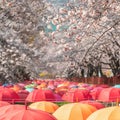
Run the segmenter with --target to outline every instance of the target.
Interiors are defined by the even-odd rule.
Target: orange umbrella
[[[10,88],[12,89],[16,92],[17,92],[21,89],[19,85],[15,85],[12,87]]]
[[[62,87],[57,87],[55,90],[55,92],[61,96],[62,96],[68,91],[68,87],[66,86],[60,86]]]
[[[54,115],[57,119],[58,120],[86,120],[87,117],[95,111],[98,110],[96,108],[92,106],[87,104],[77,103],[71,103],[63,105],[56,110],[53,114],[53,117]]]
[[[47,83],[46,82],[42,82],[41,84],[37,86],[38,89],[43,88],[47,88]]]
[[[1,111],[0,114],[0,120],[9,120],[7,119],[12,120],[56,120],[56,118],[48,113],[40,110],[35,110],[27,108],[29,109],[25,109],[25,106],[23,105],[9,105],[7,106],[1,107],[0,110]]]
[[[96,111],[90,115],[87,119],[88,120],[120,120],[120,106],[114,106],[112,107],[103,108],[101,109]]]
[[[36,102],[29,105],[30,108],[38,110],[42,110],[48,112],[49,113],[53,113],[57,110],[59,106],[57,104],[50,102],[46,101],[42,101],[40,102]]]

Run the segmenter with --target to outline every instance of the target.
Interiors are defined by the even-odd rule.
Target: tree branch
[[[87,55],[90,50],[91,49],[92,49],[95,44],[104,36],[104,34],[111,30],[114,26],[118,24],[120,21],[117,22],[109,28],[102,33],[96,40],[96,42],[95,40],[92,44],[87,50],[82,60],[82,63],[84,59]]]

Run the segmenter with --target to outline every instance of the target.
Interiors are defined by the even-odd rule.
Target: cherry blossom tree
[[[68,0],[65,2],[59,4],[50,0],[13,0],[9,2],[6,0],[1,0],[0,3],[0,55],[0,70],[2,78],[6,80],[12,79],[14,81],[18,78],[13,74],[12,74],[15,69],[20,73],[18,76],[22,73],[18,69],[20,66],[28,72],[25,75],[31,76],[31,78],[38,78],[40,72],[44,71],[44,70],[54,75],[69,77],[78,76],[91,76],[95,73],[98,77],[102,75],[102,69],[112,69],[114,75],[119,74],[120,68],[120,18],[120,0]],[[17,81],[20,80],[19,76]]]
[[[40,59],[39,61],[38,56],[42,56],[43,47],[41,47],[41,52],[39,52],[39,47],[44,45],[46,43],[42,40],[42,31],[44,30],[46,18],[46,13],[50,11],[46,11],[46,6],[44,2],[40,0],[13,0],[9,1],[5,0],[1,0],[0,3],[0,59],[0,70],[1,76],[4,76],[0,79],[3,81],[9,81],[11,80],[15,82],[27,79],[33,78],[37,76],[39,71],[39,67],[41,64]]]
[[[68,3],[63,5],[56,8],[55,4],[52,6],[54,11],[53,17],[51,17],[48,20],[49,38],[54,45],[54,49],[57,51],[53,53],[58,55],[56,57],[62,58],[61,59],[61,61],[66,61],[71,63],[64,67],[72,70],[73,73],[79,72],[82,70],[78,70],[84,68],[85,70],[85,74],[86,76],[90,68],[90,71],[94,70],[98,77],[98,73],[102,75],[102,73],[101,68],[110,69],[113,71],[118,71],[113,73],[115,75],[119,73],[120,67],[120,57],[119,59],[120,53],[120,38],[119,34],[120,30],[120,1],[118,0],[69,0]],[[88,67],[90,63],[92,67],[89,67]],[[74,65],[74,69],[72,68]],[[114,56],[114,61],[113,59]],[[66,70],[68,69],[63,69]]]

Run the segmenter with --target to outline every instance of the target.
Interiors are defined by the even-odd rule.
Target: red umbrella
[[[19,103],[20,102],[25,102],[25,100],[27,97],[29,93],[28,91],[24,90],[20,90],[17,94],[19,95],[20,99]]]
[[[97,101],[87,100],[83,101],[80,101],[80,103],[83,103],[91,105],[97,108],[98,109],[104,108],[105,106],[101,103]]]
[[[99,95],[101,90],[105,88],[100,87],[96,87],[94,88],[90,91],[90,95],[91,95],[93,100],[97,100],[98,99],[98,95]]]
[[[42,119],[47,120],[55,120],[57,119],[50,114],[46,112],[39,110],[35,110],[28,108],[29,109],[25,109],[25,106],[21,105],[9,105],[7,106],[1,107],[0,110],[1,111],[0,114],[0,120],[9,120],[7,119],[12,120],[44,120]]]
[[[76,102],[84,100],[88,100],[89,98],[89,91],[86,89],[73,89],[69,90],[68,92],[65,92],[67,93],[63,95],[62,99],[69,102]]]
[[[55,97],[53,92],[51,90],[47,90],[37,89],[32,92],[30,93],[29,94],[26,99],[26,101],[32,102],[43,101],[55,101]]]
[[[118,101],[116,100],[120,101],[120,88],[115,88],[111,87],[109,88],[105,88],[102,90],[101,91],[98,97],[98,100],[105,102],[109,102]]]
[[[5,101],[9,102],[18,101],[19,99],[19,97],[17,93],[13,90],[9,88],[3,88],[5,87],[1,88],[0,89],[0,99],[1,101]]]

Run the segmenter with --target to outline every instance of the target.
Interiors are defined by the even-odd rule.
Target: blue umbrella
[[[120,88],[120,84],[118,84],[116,85],[112,86],[115,88]]]
[[[31,87],[24,89],[29,92],[31,92],[35,89],[33,88],[29,88]]]

